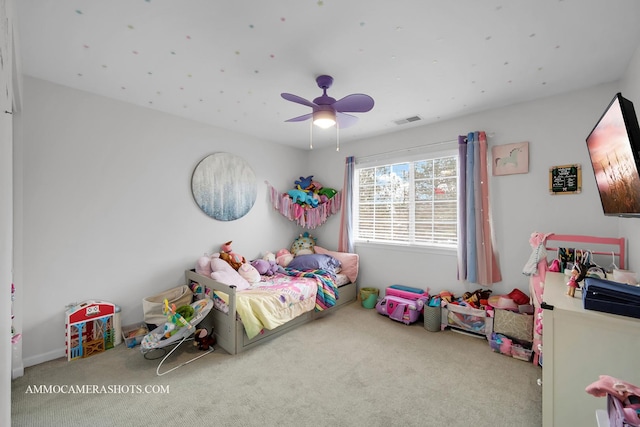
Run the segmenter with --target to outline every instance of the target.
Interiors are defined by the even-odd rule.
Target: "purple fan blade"
[[[370,96],[363,94],[351,94],[335,102],[333,106],[337,112],[367,112],[371,110],[374,105],[374,100]]]
[[[296,95],[291,94],[287,93],[281,93],[281,96],[286,100],[304,105],[314,108],[316,107],[316,105],[310,101]]]
[[[352,115],[339,112],[338,113],[337,111],[336,116],[340,130],[341,129],[347,128],[353,125],[358,121],[358,117]]]
[[[309,113],[304,115],[285,120],[285,122],[297,122],[304,121],[312,117],[313,115],[313,113]]]

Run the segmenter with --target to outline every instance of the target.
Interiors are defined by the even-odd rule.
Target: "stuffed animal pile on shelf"
[[[269,185],[271,200],[273,207],[290,220],[297,222],[300,226],[311,229],[315,228],[324,223],[328,217],[338,212],[340,208],[341,200],[340,193],[333,188],[325,187],[317,181],[313,180],[313,176],[302,177],[294,182],[294,188],[283,193],[281,193]]]

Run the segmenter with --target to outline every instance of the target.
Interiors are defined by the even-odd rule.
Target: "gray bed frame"
[[[356,283],[349,283],[339,287],[338,292],[338,297],[336,305],[326,310],[320,311],[311,310],[272,330],[267,330],[252,339],[248,338],[241,320],[237,317],[236,304],[236,287],[226,285],[206,276],[201,275],[192,270],[186,270],[187,283],[194,281],[213,290],[223,292],[229,296],[228,313],[213,309],[201,324],[213,328],[217,344],[230,354],[237,354],[285,333],[303,324],[307,323],[335,310],[344,305],[356,301]]]

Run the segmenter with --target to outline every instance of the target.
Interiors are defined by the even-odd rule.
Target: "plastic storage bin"
[[[522,360],[529,362],[531,359],[533,351],[522,346],[515,344],[512,346],[511,353],[512,357]]]
[[[133,348],[141,343],[144,336],[149,332],[147,326],[143,323],[139,323],[135,324],[129,325],[122,327],[122,334],[125,344],[129,348]],[[136,335],[132,335],[133,332]]]
[[[489,339],[490,348],[495,352],[518,359],[530,362],[533,351],[526,346],[529,345],[521,341],[509,338],[503,335],[494,333]]]
[[[493,330],[493,318],[489,317],[485,310],[471,308],[454,304],[448,304],[442,308],[442,326],[454,328],[475,334],[483,335],[489,339]]]

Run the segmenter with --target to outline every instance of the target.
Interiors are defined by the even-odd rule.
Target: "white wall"
[[[290,189],[296,177],[313,175],[325,186],[342,189],[345,156],[359,157],[456,138],[458,134],[480,129],[490,133],[489,146],[529,141],[530,173],[490,178],[496,238],[504,280],[493,287],[495,293],[507,292],[516,287],[527,290],[527,277],[520,273],[531,251],[527,239],[532,231],[632,237],[638,236],[638,220],[603,217],[584,140],[619,86],[613,83],[550,98],[489,111],[341,146],[340,153],[333,147],[308,152],[299,151],[30,78],[25,78],[23,163],[14,166],[23,177],[22,199],[24,216],[15,220],[23,236],[15,263],[23,267],[25,308],[23,358],[27,366],[63,355],[65,304],[92,298],[109,300],[123,306],[123,324],[141,320],[141,298],[183,282],[183,269],[190,268],[201,253],[214,250],[225,240],[234,240],[234,249],[249,258],[287,246],[301,230],[271,209],[264,179],[279,189]],[[205,216],[193,202],[190,191],[190,176],[198,160],[220,150],[242,155],[256,171],[259,198],[248,216],[234,222],[219,222]],[[455,253],[357,245],[361,260],[360,286],[384,287],[396,283],[462,292],[478,286],[457,281]],[[583,166],[583,193],[576,195],[551,196],[548,191],[548,167],[577,162]],[[622,84],[623,93],[640,105],[639,61],[637,52]],[[340,216],[336,214],[321,228],[310,231],[324,247],[336,248]],[[638,268],[639,241],[630,239],[631,268]]]
[[[184,282],[184,270],[193,267],[197,258],[205,252],[219,251],[219,245],[233,239],[235,250],[249,259],[257,257],[264,251],[288,247],[298,232],[295,226],[270,207],[265,179],[277,188],[292,188],[294,180],[305,172],[306,152],[254,139],[164,114],[31,78],[24,78],[24,132],[23,165],[15,165],[23,174],[23,217],[20,226],[23,234],[24,296],[23,337],[23,355],[26,366],[65,355],[64,313],[66,305],[88,299],[102,299],[122,306],[122,325],[142,321],[141,299]],[[191,192],[191,174],[200,160],[215,152],[231,152],[245,159],[256,173],[258,193],[254,208],[244,217],[235,221],[217,221],[205,215],[194,202]]]
[[[531,252],[527,237],[534,231],[618,237],[618,219],[605,217],[602,212],[588,155],[585,139],[618,89],[614,83],[576,92],[480,113],[434,125],[424,126],[343,146],[339,154],[332,148],[318,150],[314,155],[310,173],[330,176],[341,189],[344,159],[348,155],[363,156],[453,139],[470,131],[483,130],[492,135],[489,139],[489,146],[528,141],[530,161],[528,174],[491,177],[490,190],[497,247],[499,253],[503,281],[492,286],[494,293],[506,293],[517,287],[528,292],[528,277],[520,273]],[[395,246],[377,247],[361,244],[356,249],[361,256],[361,273],[358,285],[382,288],[395,283],[411,286],[430,287],[433,292],[447,289],[457,293],[477,289],[478,285],[459,282],[456,278],[456,257],[454,252],[444,253],[406,249]],[[549,166],[578,163],[583,167],[583,192],[575,195],[550,195],[548,188]],[[336,218],[316,234],[323,240],[330,240],[336,247],[339,222]],[[630,233],[624,237],[631,238],[634,234]]]
[[[640,115],[640,47],[639,45],[632,59],[621,82],[621,91],[624,97],[632,101],[637,115]],[[619,221],[620,231],[620,235],[627,237],[628,241],[629,257],[629,269],[635,271],[640,272],[640,218],[621,218]]]
[[[0,287],[3,291],[0,304],[0,367],[0,425],[10,425],[11,362],[12,356],[11,333],[11,307],[10,288],[13,272],[13,199],[14,195],[13,184],[13,119],[12,115],[13,107],[13,7],[12,1],[0,1],[0,57],[3,61],[0,65],[0,118]]]

